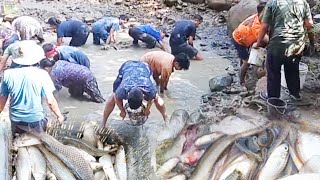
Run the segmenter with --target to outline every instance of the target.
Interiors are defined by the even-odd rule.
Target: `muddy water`
[[[201,95],[205,93],[209,92],[208,82],[210,78],[226,72],[225,70],[229,65],[229,61],[218,56],[211,52],[201,52],[205,58],[205,60],[201,62],[192,61],[189,71],[178,71],[174,72],[170,79],[168,86],[168,91],[163,95],[166,105],[168,114],[171,114],[175,109],[182,108],[190,112],[197,109]],[[145,53],[149,51],[159,50],[160,49],[131,48],[133,47],[117,50],[101,50],[101,46],[94,46],[92,43],[92,36],[90,35],[86,45],[80,48],[89,56],[91,63],[91,68],[97,79],[101,91],[106,100],[112,92],[112,84],[116,77],[121,64],[130,59],[137,60]],[[56,96],[61,110],[65,112],[69,112],[68,117],[73,120],[101,120],[105,103],[101,104],[90,102],[84,99],[80,101],[71,97],[65,88],[55,94]],[[148,120],[162,123],[161,115],[153,105],[149,119]],[[121,41],[131,43],[131,40],[125,33],[121,33],[118,40]],[[118,107],[114,111],[109,118],[120,119]],[[54,34],[48,34],[46,39],[50,42],[54,42],[55,38]],[[65,38],[65,44],[67,44],[69,40]]]

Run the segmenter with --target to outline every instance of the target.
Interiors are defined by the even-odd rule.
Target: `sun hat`
[[[12,61],[17,64],[22,65],[31,65],[35,64],[39,62],[43,59],[45,58],[44,51],[41,46],[38,45],[34,42],[36,41],[28,40],[27,41],[23,41],[19,42],[18,43],[17,47],[13,49]]]

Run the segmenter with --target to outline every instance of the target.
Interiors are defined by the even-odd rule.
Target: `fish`
[[[299,157],[298,155],[295,146],[296,148],[296,144],[298,132],[299,131],[295,128],[291,128],[291,132],[290,130],[287,140],[288,138],[288,142],[287,142],[289,146],[289,153],[291,158],[294,163],[294,164],[298,171],[299,170],[302,168],[303,164],[303,163]]]
[[[103,165],[101,163],[95,162],[91,162],[89,163],[91,168],[93,171],[94,172],[96,172],[102,169],[103,169]]]
[[[178,159],[180,158],[173,158],[171,159],[166,162],[160,167],[158,169],[156,173],[157,175],[158,176],[162,178],[165,178],[171,171],[174,167],[176,167],[180,160]]]
[[[231,150],[230,149],[226,149],[224,152],[224,155],[221,156],[217,162],[216,162],[212,171],[212,174],[211,179],[214,180],[219,179],[219,178],[223,172],[223,167]]]
[[[245,177],[244,179],[241,173],[241,172],[236,169],[232,172],[224,179],[222,180],[240,180],[245,179]]]
[[[7,180],[11,178],[12,172],[12,165],[11,167],[12,157],[11,153],[12,151],[10,149],[12,140],[12,136],[9,128],[6,127],[7,123],[2,123],[4,122],[0,123],[0,160],[1,158],[0,165],[0,180]]]
[[[46,180],[57,180],[56,176],[47,168],[46,173]]]
[[[212,170],[214,165],[224,151],[226,149],[231,146],[234,141],[239,138],[248,136],[259,133],[260,132],[265,128],[270,126],[270,124],[266,124],[264,128],[258,128],[238,134],[226,136],[223,136],[212,144],[201,158],[192,174],[190,178],[190,180],[199,180],[199,179],[203,180],[207,180],[211,177],[212,173]]]
[[[259,175],[259,176],[258,180],[269,180],[278,178],[285,167],[287,163],[289,154],[289,148],[287,143],[283,143],[274,150],[271,154],[261,171]]]
[[[75,176],[73,174],[60,159],[53,154],[47,149],[44,146],[40,145],[35,146],[40,150],[46,159],[47,165],[50,171],[55,175],[58,180],[76,180]]]
[[[80,153],[76,150],[68,146],[64,145],[57,140],[53,137],[45,133],[40,134],[40,138],[44,145],[54,154],[58,157],[65,163],[67,167],[71,169],[73,173],[78,179],[87,180],[93,180],[93,172],[89,165]]]
[[[315,155],[311,157],[304,165],[301,169],[300,168],[299,174],[316,173],[319,173],[320,175],[320,157],[319,155]]]
[[[83,157],[87,162],[96,162],[96,158],[91,155],[85,151],[81,149],[71,146],[69,146],[69,147],[74,149],[78,151]]]
[[[297,155],[304,165],[312,156],[316,155],[320,155],[320,150],[319,152],[320,146],[320,135],[309,133],[300,132],[297,139],[296,144]]]
[[[58,138],[60,142],[62,142],[64,144],[71,145],[78,148],[83,150],[90,154],[90,155],[98,157],[111,153],[116,151],[116,149],[112,149],[107,151],[101,150],[92,146],[91,146],[82,140],[81,139],[72,137],[64,136],[65,137],[60,137]]]
[[[277,180],[304,180],[302,179],[307,180],[319,180],[320,178],[320,174],[314,173],[310,173],[306,174],[297,174],[289,176],[279,179]]]
[[[169,180],[186,180],[187,179],[185,175],[184,174],[181,174],[177,175],[168,179]]]
[[[234,172],[239,172],[239,173],[243,179],[248,179],[248,176],[251,169],[253,165],[253,161],[248,158],[247,155],[243,154],[245,155],[240,156],[231,164],[225,169],[223,173],[219,179],[221,180],[226,179]]]
[[[98,137],[95,130],[96,128],[96,122],[90,121],[86,123],[84,127],[82,138],[82,140],[88,144],[89,145],[93,147],[97,147],[97,143]]]
[[[95,173],[94,174],[94,180],[107,180],[107,178],[103,170],[100,170]]]
[[[116,176],[114,168],[111,160],[111,156],[107,154],[108,155],[101,156],[99,159],[99,164],[100,162],[103,166],[103,169],[107,177],[111,180],[118,180],[118,177]]]
[[[207,145],[212,143],[224,135],[222,132],[213,132],[213,133],[206,135],[203,136],[199,138],[195,141],[195,145],[199,147],[204,146],[202,145]]]
[[[25,147],[22,147],[18,149],[16,164],[17,180],[31,180],[31,172],[32,172],[31,168],[31,164],[28,162],[31,162],[31,159],[27,150]]]
[[[45,180],[46,178],[46,162],[45,158],[41,152],[34,146],[28,146],[27,149],[28,152],[30,157],[31,167],[32,173],[34,180]]]
[[[127,180],[127,171],[126,160],[126,156],[125,151],[123,146],[120,146],[116,154],[115,163],[115,169],[119,178],[119,180]]]
[[[17,148],[22,147],[31,146],[41,144],[43,143],[35,136],[28,133],[24,133],[20,135],[13,140],[13,146]]]
[[[104,146],[103,148],[103,144],[99,139],[97,142],[97,146],[98,150],[103,150]]]
[[[286,167],[285,168],[279,177],[283,177],[289,175],[295,174],[298,173],[298,170],[295,165],[291,156],[290,154],[288,160]],[[289,145],[289,151],[290,153],[290,148],[291,148]]]

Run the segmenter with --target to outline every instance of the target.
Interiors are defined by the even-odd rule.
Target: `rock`
[[[182,0],[183,2],[187,2],[196,4],[200,4],[205,3],[205,0]]]
[[[257,11],[256,8],[259,2],[256,0],[241,0],[238,4],[232,7],[231,8],[228,13],[227,22],[228,35],[231,36],[235,28],[249,16],[254,14],[258,12]]]
[[[182,6],[178,5],[176,7],[177,10],[182,10],[184,8]]]
[[[164,0],[164,2],[163,3],[169,7],[170,7],[174,6],[177,2],[177,0]]]
[[[84,20],[85,23],[92,23],[96,20],[92,17],[85,17]]]
[[[12,22],[15,18],[19,17],[19,15],[13,14],[9,14],[5,16],[3,20],[4,21]]]
[[[223,75],[215,77],[211,79],[210,78],[209,85],[209,86],[212,92],[215,91],[220,91],[224,89],[226,87],[231,85],[233,81],[232,75],[231,77],[229,74],[225,74],[227,75]]]
[[[120,5],[124,2],[122,0],[115,0],[115,5]]]
[[[233,1],[231,0],[207,0],[207,3],[208,7],[214,10],[221,11],[230,9],[232,5]]]
[[[183,8],[184,7],[187,7],[189,5],[186,3],[182,3]]]

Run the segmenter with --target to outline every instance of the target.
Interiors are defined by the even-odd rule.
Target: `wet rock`
[[[96,20],[92,17],[85,17],[84,20],[85,23],[92,23]]]
[[[178,10],[182,10],[184,8],[180,5],[177,5],[176,8]]]
[[[231,1],[233,0],[207,0],[207,3],[208,7],[214,10],[220,11],[227,10],[231,8],[233,2]]]
[[[4,21],[12,22],[13,20],[14,19],[18,17],[20,15],[13,14],[9,14],[5,16],[3,20]]]
[[[235,28],[243,21],[248,17],[253,14],[257,13],[256,8],[259,2],[256,0],[241,0],[238,4],[234,6],[229,10],[227,19],[228,21],[227,25],[228,31],[228,35],[230,36]]]
[[[182,1],[196,4],[200,4],[205,3],[205,0],[182,0]]]
[[[123,0],[115,0],[115,5],[121,5],[123,2]]]
[[[169,7],[170,7],[174,6],[177,2],[177,0],[164,0],[164,2],[163,3]]]
[[[233,80],[232,76],[231,76],[228,74],[224,75],[223,75],[215,77],[211,79],[210,78],[209,85],[209,86],[212,92],[215,91],[220,91],[227,87],[228,86],[230,86],[232,84]]]

